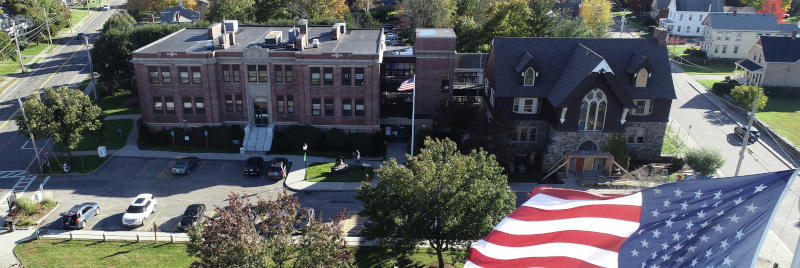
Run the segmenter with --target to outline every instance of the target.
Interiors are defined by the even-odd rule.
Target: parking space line
[[[161,208],[156,214],[153,218],[148,225],[146,225],[142,226],[146,228],[146,226],[152,226],[152,224],[157,218],[159,214],[163,211],[164,207],[165,206],[161,206]]]
[[[239,181],[243,175],[243,173],[240,173],[240,174],[237,179],[237,181]]]
[[[169,162],[168,165],[164,167],[157,176],[157,178],[167,179],[172,178],[174,177],[172,173],[171,172],[171,167],[175,165],[176,161],[174,160],[173,160]]]
[[[221,167],[220,170],[217,175],[216,175],[214,179],[216,180],[217,178],[221,173],[224,169],[227,163],[223,163],[222,169]]]
[[[202,165],[198,165],[196,169],[195,174],[191,176],[191,179],[194,179],[202,168],[203,167]]]
[[[215,214],[216,210],[212,210],[211,215],[207,218],[213,218]]]
[[[114,177],[118,177],[117,176],[124,168],[125,167],[121,167],[114,175]]]
[[[178,223],[173,227],[171,231],[173,232],[177,229],[180,224],[180,221],[178,221]]]
[[[106,211],[110,211],[111,207],[113,207],[113,204],[109,205],[108,208],[106,208]],[[101,212],[102,214],[102,211]]]
[[[153,164],[155,160],[151,160],[149,164],[143,169],[142,170],[136,177],[141,177],[142,173],[144,173],[149,167],[149,166]]]

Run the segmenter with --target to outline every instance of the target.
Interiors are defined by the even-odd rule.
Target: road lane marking
[[[214,180],[216,180],[219,175],[220,175],[222,171],[225,167],[227,163],[223,163],[223,165],[218,173],[215,177]]]
[[[136,177],[141,177],[142,173],[148,169],[150,165],[152,165],[155,160],[151,160],[151,162],[143,169],[142,170]]]
[[[0,129],[4,128],[10,121],[11,123],[11,119],[16,116],[19,111],[20,111],[18,107],[17,110],[14,111],[10,117],[9,116],[1,126],[0,124]]]
[[[150,222],[149,224],[142,226],[146,228],[146,226],[152,226],[152,224],[156,219],[161,212],[163,211],[164,207],[165,206],[161,206],[160,210],[159,210]]]
[[[171,172],[171,167],[175,165],[176,161],[177,160],[173,160],[169,162],[167,166],[166,165],[157,176],[157,178],[167,179],[172,178],[173,178],[173,174]]]

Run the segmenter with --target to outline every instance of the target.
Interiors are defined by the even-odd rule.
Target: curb
[[[37,230],[43,220],[45,219],[51,215],[60,205],[60,203],[57,203],[53,210],[52,210],[46,215],[36,222]]]
[[[80,176],[89,175],[95,173],[110,161],[114,156],[113,154],[107,157],[106,161],[105,161],[99,166],[94,170],[87,173],[67,174],[34,174],[37,175],[45,175],[53,177],[57,177],[74,176]]]

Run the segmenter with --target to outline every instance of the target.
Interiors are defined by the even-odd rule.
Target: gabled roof
[[[734,15],[733,13],[710,13],[705,24],[715,30],[726,30],[749,31],[772,31],[776,32],[780,31],[775,14],[767,13],[762,14],[750,13],[738,14]]]
[[[676,11],[684,11],[713,12],[723,12],[723,0],[676,0]]]
[[[538,67],[532,59],[533,58],[531,54],[527,52],[525,52],[525,54],[521,57],[519,62],[518,63],[515,68],[515,71],[519,72],[523,72],[525,70],[529,67],[533,67],[535,70]]]
[[[786,23],[788,24],[778,24],[779,30],[781,34],[791,35],[792,34],[794,30],[798,30],[798,25],[796,24]]]
[[[559,103],[603,61],[607,64],[629,96],[636,99],[676,99],[666,47],[658,47],[656,39],[564,38],[529,38],[495,37],[490,55],[491,60],[486,70],[486,76],[491,82],[497,97],[530,97],[547,98],[552,104]],[[653,69],[647,87],[633,88],[632,77],[626,70],[634,53],[645,57]],[[534,86],[523,86],[519,74],[515,69],[521,58],[528,53],[539,67],[539,75]]]
[[[760,36],[760,41],[763,51],[765,62],[786,62],[793,63],[800,60],[800,38],[765,36]]]
[[[161,10],[160,22],[164,23],[177,22],[189,22],[199,20],[200,18],[199,12],[188,9],[181,6],[176,6],[168,8]],[[175,21],[175,15],[179,12],[180,19]]]
[[[763,68],[762,66],[754,62],[749,59],[746,59],[738,61],[737,60],[736,64],[747,70],[752,71],[750,72],[757,71]]]
[[[745,7],[728,6],[724,6],[723,9],[724,12],[729,12],[748,13],[756,13],[756,11],[754,7],[747,6]]]
[[[652,10],[657,12],[666,7],[668,7],[671,1],[672,0],[653,0],[654,6],[654,10]]]
[[[626,66],[626,71],[630,73],[634,73],[640,71],[638,70],[644,66],[641,65],[647,61],[646,57],[643,56],[636,53],[634,53],[631,57],[631,58],[627,67]],[[649,67],[651,66],[646,66]]]
[[[481,69],[481,70],[485,69],[488,56],[488,53],[457,53],[455,57],[455,69]]]

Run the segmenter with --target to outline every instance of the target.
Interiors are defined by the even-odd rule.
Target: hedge
[[[728,83],[720,82],[718,83],[714,83],[712,87],[713,94],[722,95],[730,94],[731,90],[740,84],[736,83]]]

